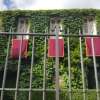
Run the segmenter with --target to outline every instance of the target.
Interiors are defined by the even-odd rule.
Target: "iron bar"
[[[0,32],[0,35],[23,35],[36,36],[56,36],[56,34],[52,34],[44,33],[23,33],[11,32],[12,33],[8,32]],[[83,35],[77,34],[71,34],[65,33],[63,34],[58,36],[71,37],[100,37],[99,33],[98,35],[89,35],[81,34]]]
[[[70,55],[70,46],[69,37],[67,37],[67,41],[68,53],[68,74],[69,74],[68,78],[69,82],[69,100],[72,100],[71,91],[71,63],[70,58],[71,60]],[[69,33],[69,28],[67,31],[68,35]]]
[[[32,46],[32,52],[31,63],[30,76],[30,85],[29,96],[29,100],[31,100],[32,88],[32,77],[33,71],[34,59],[34,47],[35,37],[33,35]]]
[[[5,89],[1,88],[0,87],[0,91],[4,90],[5,91],[16,91],[17,89],[15,88],[3,88]],[[19,91],[27,92],[28,91],[29,93],[30,89],[31,88],[18,88],[18,90]],[[83,89],[76,89],[78,90],[74,89],[72,90],[74,91],[70,91],[73,93],[76,93],[76,91],[79,93],[83,93]],[[32,88],[32,91],[39,91],[43,92],[44,89]],[[97,90],[94,89],[86,89],[85,93],[86,92],[92,92]],[[54,89],[46,88],[46,91],[51,91],[52,92],[57,90],[55,89]],[[67,89],[68,88],[64,89],[60,89],[59,91],[65,91],[69,92]],[[98,92],[100,93],[100,88]]]
[[[15,98],[14,96],[15,99],[13,100],[17,100],[18,89],[19,81],[20,70],[21,60],[21,56],[22,46],[23,36],[21,36],[20,48],[19,53],[18,65],[17,74],[16,85]]]
[[[99,88],[98,79],[97,70],[96,59],[95,55],[94,42],[92,37],[91,39],[92,51],[93,55],[93,59],[94,69],[95,77],[96,87],[97,99],[98,100],[100,100],[99,93]]]
[[[7,72],[7,67],[9,54],[10,44],[11,36],[9,36],[8,41],[7,48],[7,52],[5,61],[4,72],[2,85],[1,98],[0,96],[1,99],[0,100],[3,100],[4,90],[6,78]],[[10,31],[11,31],[11,30],[10,29]]]
[[[44,60],[43,73],[44,73],[43,76],[43,100],[46,100],[46,45],[47,41],[46,40],[46,36],[45,38],[44,51]]]
[[[59,100],[59,45],[58,42],[59,42],[58,38],[59,40],[58,35],[59,31],[57,26],[55,29],[56,39],[55,44],[56,44],[55,48],[56,47],[55,51],[56,51],[55,66],[55,70],[56,78],[56,100]]]
[[[82,38],[80,36],[79,40],[80,48],[80,55],[81,65],[82,77],[83,89],[83,100],[86,100],[85,87],[85,79],[84,68],[83,59],[82,46]],[[80,30],[79,29],[79,34],[81,34]]]

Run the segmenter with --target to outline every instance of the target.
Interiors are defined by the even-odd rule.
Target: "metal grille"
[[[60,35],[58,36],[57,34],[51,34],[51,35],[47,33],[41,34],[43,33],[24,33],[8,32],[0,32],[0,35],[1,37],[5,35],[6,36],[8,37],[7,48],[7,50],[5,60],[3,75],[1,88],[0,89],[1,93],[0,100],[4,100],[5,93],[6,91],[10,92],[13,91],[14,93],[13,98],[10,100],[18,100],[18,93],[21,92],[26,92],[28,93],[28,97],[27,100],[34,100],[34,98],[32,98],[32,92],[38,91],[36,92],[41,92],[42,94],[41,100],[49,100],[47,96],[47,92],[53,92],[54,96],[55,97],[51,100],[91,100],[93,99],[89,99],[88,95],[87,97],[89,91],[93,91],[91,90],[93,89],[88,89],[88,87],[86,85],[85,71],[85,67],[83,59],[83,47],[82,43],[85,38],[87,37],[91,37],[92,39],[91,45],[92,43],[92,47],[93,57],[92,55],[93,61],[94,72],[95,82],[96,88],[94,89],[93,90],[95,93],[95,98],[94,100],[100,100],[99,89],[99,84],[98,80],[97,67],[95,54],[94,50],[93,37],[100,37],[99,35],[84,35],[80,34],[81,32],[79,31],[78,35],[73,35],[69,33],[69,29],[67,33],[67,34],[62,35],[61,36],[65,37],[63,38],[68,40],[67,41],[65,44],[65,47],[67,47],[67,51],[66,49],[68,59],[66,61],[68,67],[65,68],[68,69],[68,75],[66,73],[66,77],[68,76],[68,88],[65,88],[61,89],[60,86],[60,78],[59,80],[60,72],[60,68],[59,70],[60,63],[60,59],[58,55],[59,49],[58,38]],[[24,35],[28,35],[32,37],[32,56],[31,56],[29,72],[30,72],[29,83],[29,88],[19,88],[19,82],[21,67],[21,51],[22,43],[22,39],[21,37],[20,50],[18,61],[17,70],[17,74],[15,84],[16,82],[15,88],[9,88],[5,87],[7,74],[7,69],[9,60],[9,56],[11,41],[13,35],[21,35],[23,37]],[[35,50],[34,52],[35,46],[35,38],[38,37],[44,37],[44,55],[43,60],[44,58],[43,73],[43,87],[42,89],[38,88],[33,88],[32,85],[32,79],[34,75],[33,70],[34,60]],[[47,41],[49,36],[55,36],[56,38],[56,53],[54,68],[55,66],[55,84],[54,88],[46,88],[46,71],[47,73],[46,65],[47,67],[46,63],[48,58],[47,55]],[[80,65],[82,82],[82,88],[73,89],[72,86],[71,63],[71,49],[70,51],[71,46],[70,39],[74,39],[72,38],[77,38],[77,40],[79,44],[79,56],[78,60],[80,61]],[[73,96],[73,92],[80,93],[81,97],[81,99],[74,99],[77,97]],[[67,94],[67,97],[64,97],[64,99],[61,97],[60,96],[62,91],[65,91],[65,94]],[[64,59],[62,58],[61,58],[62,60]],[[65,57],[66,59],[66,54]],[[38,97],[38,93],[37,96]],[[7,100],[7,98],[5,99]],[[40,99],[36,99],[38,100]]]

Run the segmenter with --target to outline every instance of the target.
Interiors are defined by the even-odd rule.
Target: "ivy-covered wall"
[[[39,11],[19,11],[21,10],[15,11],[6,11],[0,12],[0,30],[3,31],[7,32],[10,31],[10,28],[13,27],[13,31],[16,31],[18,22],[18,18],[22,16],[24,17],[24,16],[29,18],[31,25],[30,32],[33,32],[35,28],[35,32],[45,33],[44,32],[47,27],[49,32],[50,21],[50,18],[54,17],[56,17],[54,16],[63,18],[63,22],[64,28],[65,33],[67,33],[67,29],[69,28],[70,30],[70,34],[74,34],[76,33],[78,34],[79,29],[82,29],[83,21],[85,17],[90,16],[95,16],[97,23],[98,32],[100,29],[100,11],[98,10],[92,9],[78,10],[75,9],[71,10],[49,10],[41,11],[43,10]],[[0,45],[1,44],[5,46],[5,42],[2,42],[2,39],[0,39],[1,41]],[[0,55],[4,55],[4,51],[0,52],[3,53]]]
[[[95,16],[97,23],[98,32],[99,31],[100,21],[100,11],[98,10],[92,9],[78,10],[74,9],[72,10],[56,10],[36,11],[8,11],[0,12],[0,22],[2,22],[2,24],[0,26],[2,26],[2,31],[9,32],[11,27],[13,28],[13,32],[17,30],[18,18],[20,17],[24,17],[24,16],[29,18],[31,27],[30,28],[30,32],[43,33],[45,33],[45,29],[49,28],[48,29],[48,32],[49,34],[50,18],[55,17],[59,17],[63,18],[63,22],[64,28],[65,33],[67,33],[67,29],[69,28],[70,34],[78,34],[80,28],[82,30],[83,21],[85,17],[90,16]],[[34,63],[33,68],[33,72],[32,87],[35,88],[42,88],[43,84],[43,74],[44,48],[44,37],[37,36],[39,37],[35,37]],[[71,64],[71,74],[72,72],[71,79],[71,84],[73,89],[81,89],[82,87],[82,81],[81,74],[82,76],[80,64],[79,47],[79,43],[78,38],[70,38]],[[32,39],[31,35],[29,41],[28,56],[29,54],[28,59],[24,60],[21,61],[21,70],[20,74],[19,87],[24,88],[30,87],[29,86],[29,80],[30,70],[31,60],[30,62],[32,51]],[[68,88],[68,66],[67,59],[68,61],[67,55],[68,57],[67,50],[67,38],[64,38],[65,44],[65,49],[64,47],[65,53],[65,54],[64,58],[60,58],[60,66],[59,64],[60,72],[60,78],[64,81],[60,84],[60,88]],[[54,82],[55,78],[55,71],[54,65],[55,61],[54,58],[47,58],[46,62],[47,66],[47,82],[46,87],[50,88],[54,88],[55,86]],[[0,70],[3,71],[6,53],[7,42],[8,40],[8,36],[2,35],[0,35]],[[8,67],[8,71],[12,71],[16,73],[17,66],[18,60],[10,59],[9,57]],[[87,58],[85,55],[85,53],[83,52],[84,57],[84,61],[85,69],[86,70],[88,65],[90,65],[92,60]],[[20,94],[19,99],[17,100],[26,100],[27,95]],[[83,47],[84,47],[84,38],[83,41]],[[83,50],[84,52],[85,47]]]
[[[35,24],[42,23],[39,25],[43,27],[42,24],[44,23],[46,25],[50,24],[48,22],[51,17],[56,17],[54,16],[59,17],[61,17],[65,19],[65,20],[74,21],[72,22],[76,21],[75,22],[84,19],[84,17],[89,16],[95,16],[97,18],[97,22],[99,22],[100,21],[99,16],[100,18],[100,11],[98,10],[91,9],[83,10],[78,10],[75,9],[71,10],[55,10],[39,11],[7,11],[1,12],[0,16],[1,16],[2,19],[3,17],[3,26],[5,29],[5,31],[9,31],[9,29],[12,25],[12,27],[16,27],[17,23],[19,17],[24,16],[30,17],[28,18],[32,21],[31,22],[33,26],[35,22]],[[78,25],[77,27],[80,27],[79,24],[76,25]],[[73,26],[70,25],[71,26],[68,26],[72,28]],[[40,26],[39,29],[37,30],[40,30]],[[44,29],[45,28],[41,29],[44,30]],[[98,24],[100,23],[96,23]],[[77,26],[74,26],[75,27]]]

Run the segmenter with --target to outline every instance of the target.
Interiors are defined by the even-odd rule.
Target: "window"
[[[18,23],[18,27],[17,31],[20,33],[22,32],[23,33],[29,33],[29,29],[30,27],[28,18],[26,18],[22,17],[24,18],[19,18]],[[22,37],[25,39],[28,39],[30,37],[27,35]],[[17,36],[17,38],[20,38],[20,36]]]
[[[84,21],[83,29],[83,33],[89,35],[97,35],[96,24],[95,18],[91,17],[87,17]]]
[[[56,34],[56,30],[57,30],[59,35],[63,34],[62,33],[63,28],[62,23],[62,22],[61,18],[54,17],[56,18],[51,18],[50,23],[50,34]],[[53,36],[49,37],[52,38],[56,38]],[[58,37],[61,38],[63,37]]]

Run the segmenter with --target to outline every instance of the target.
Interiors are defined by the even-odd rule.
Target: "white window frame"
[[[19,18],[18,20],[18,24],[17,31],[19,33],[29,33],[30,26],[29,22],[27,18],[21,17],[23,18]],[[23,39],[29,39],[29,35],[25,35],[24,34]],[[21,36],[17,36],[17,39],[21,39]],[[23,21],[23,23],[20,22]],[[21,26],[21,24],[22,24],[22,25]],[[22,28],[21,29],[21,27],[22,27]]]
[[[83,33],[86,35],[97,35],[97,31],[96,22],[95,18],[87,18],[84,22],[83,29]]]
[[[56,27],[59,32],[59,36],[60,35],[63,33],[61,31],[63,28],[62,22],[61,24],[62,19],[60,18],[54,17],[56,18],[51,18],[50,23],[50,34],[55,34],[55,29]],[[55,36],[51,36],[50,38],[55,39]],[[61,38],[63,37],[59,37],[59,39]],[[53,22],[54,20],[54,24]],[[59,20],[59,24],[58,22]]]

